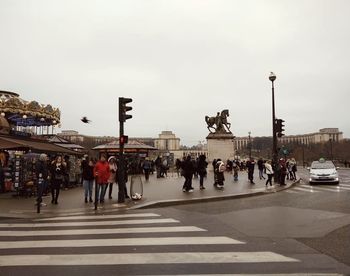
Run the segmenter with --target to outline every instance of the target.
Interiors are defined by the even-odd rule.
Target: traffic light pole
[[[273,145],[272,156],[274,169],[276,172],[277,166],[277,156],[278,158],[277,151],[277,144],[276,125],[275,108],[274,89],[274,80],[270,82],[272,82],[272,116],[273,134]],[[274,177],[275,182],[278,182],[277,175],[275,172]]]
[[[126,166],[124,156],[124,144],[127,143],[127,136],[124,136],[124,122],[127,120],[132,118],[132,115],[128,114],[127,113],[127,112],[132,110],[132,107],[127,105],[127,104],[132,102],[132,99],[130,98],[119,97],[119,124],[120,122],[119,129],[119,154],[118,177],[118,203],[124,203],[125,201],[126,179],[125,180],[126,170]]]
[[[119,156],[118,175],[118,203],[124,203],[125,201],[125,169],[124,150],[124,143],[125,142],[121,143],[121,139],[119,139]],[[119,137],[123,137],[124,133],[124,122],[120,120],[119,129]]]

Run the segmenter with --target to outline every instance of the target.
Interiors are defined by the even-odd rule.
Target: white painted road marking
[[[218,263],[252,263],[301,262],[299,260],[271,252],[180,252],[178,253],[142,253],[120,254],[89,254],[67,255],[9,255],[1,256],[0,261],[0,266],[58,266],[91,265],[119,265],[142,264],[171,264]]]
[[[339,183],[341,184],[338,185],[348,187],[350,188],[350,184]]]
[[[339,186],[337,186],[341,188],[339,189],[346,190],[350,190],[350,187],[342,185],[343,184],[339,184]]]
[[[338,193],[339,191],[339,190],[328,188],[322,187],[316,186],[318,187],[312,186],[313,190],[320,191],[326,191]],[[304,185],[299,185],[302,187],[310,187],[310,186],[303,184]]]
[[[51,218],[37,219],[33,221],[59,221],[64,220],[62,221],[69,220],[91,220],[110,219],[128,218],[147,217],[160,217],[160,215],[152,213],[142,213],[138,214],[133,214],[113,215],[101,215],[81,216],[71,216],[55,217]]]
[[[80,247],[100,247],[123,246],[147,246],[170,245],[199,245],[204,244],[208,245],[219,244],[245,244],[237,240],[226,237],[218,236],[216,237],[168,237],[146,238],[130,238],[108,239],[93,239],[71,240],[60,240],[26,241],[6,241],[0,242],[0,249],[37,248],[63,248]]]
[[[0,224],[0,228],[6,228],[10,227],[15,228],[28,228],[32,227],[36,228],[43,227],[63,227],[86,226],[93,226],[116,225],[126,225],[145,224],[168,223],[179,223],[179,221],[178,220],[170,219],[146,219],[142,220],[130,220],[112,221],[108,221],[100,222],[102,221],[90,222],[68,222],[46,223],[27,223],[29,224],[21,223]]]
[[[299,191],[285,190],[286,193],[299,194],[301,193]]]
[[[312,188],[308,187],[294,187],[291,189],[305,192],[317,192],[319,191],[314,191]]]
[[[175,232],[173,233],[185,232],[194,232],[207,231],[207,230],[192,226],[186,226],[180,227],[146,227],[130,228],[92,229],[82,229],[60,230],[46,230],[24,231],[0,231],[0,236],[23,236],[21,237],[28,236],[52,236],[75,235],[92,235],[115,234],[124,234],[147,233],[168,233]]]

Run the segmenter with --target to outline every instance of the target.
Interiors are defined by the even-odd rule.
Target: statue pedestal
[[[215,159],[219,159],[220,158],[225,164],[227,160],[228,159],[232,160],[234,158],[235,154],[234,142],[233,141],[234,137],[232,133],[211,133],[207,136],[208,156],[208,161],[211,162]],[[211,168],[211,165],[207,167]]]

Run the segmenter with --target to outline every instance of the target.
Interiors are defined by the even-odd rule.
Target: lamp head
[[[272,71],[269,76],[269,80],[273,82],[274,81],[276,80],[276,76]]]

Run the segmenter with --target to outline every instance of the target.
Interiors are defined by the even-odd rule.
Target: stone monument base
[[[232,133],[221,133],[223,134],[215,133],[210,133],[207,137],[208,157],[208,161],[211,162],[215,159],[219,159],[220,158],[225,164],[228,159],[232,160],[234,158],[235,154],[234,141],[234,137]]]

